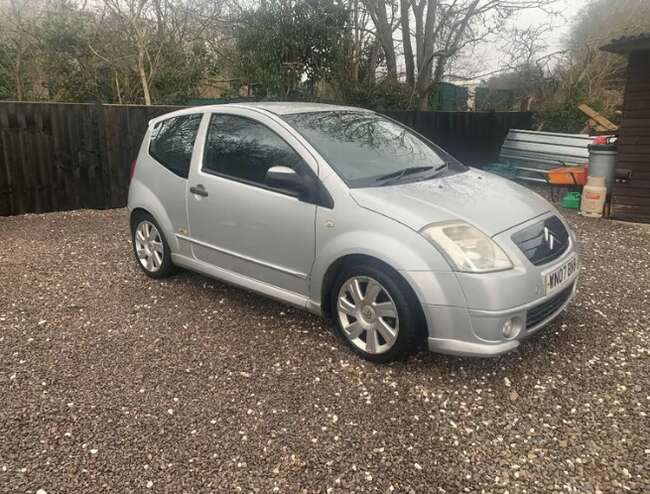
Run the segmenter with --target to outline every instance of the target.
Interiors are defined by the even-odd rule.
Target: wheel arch
[[[137,216],[137,215],[141,214],[145,214],[149,215],[153,217],[153,214],[149,211],[143,207],[137,207],[130,211],[129,216],[129,223],[131,230],[135,226],[134,223]]]
[[[173,252],[177,251],[178,245],[175,235],[175,231],[171,219],[168,215],[167,211],[157,196],[142,182],[134,178],[130,186],[129,193],[128,207],[129,211],[129,224],[132,229],[133,221],[137,214],[143,212],[150,215],[156,222],[159,226],[169,245]]]
[[[408,289],[421,308],[421,302],[410,282],[397,270],[386,262],[374,256],[365,254],[348,254],[340,257],[330,264],[323,277],[321,291],[321,307],[323,314],[330,318],[333,314],[333,309],[331,306],[331,292],[338,276],[343,270],[351,266],[363,264],[379,268],[388,271]]]
[[[395,277],[396,282],[402,284],[412,298],[416,303],[418,313],[418,317],[420,321],[417,339],[420,344],[426,341],[428,334],[427,320],[421,300],[411,283],[404,275],[394,268],[388,263],[374,256],[366,254],[348,254],[340,257],[330,264],[323,277],[321,292],[321,310],[322,314],[329,318],[334,316],[332,304],[332,292],[338,276],[346,267],[362,264],[369,265],[386,271]]]

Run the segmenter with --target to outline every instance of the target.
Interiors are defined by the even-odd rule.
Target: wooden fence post
[[[0,194],[6,194],[6,208],[0,208],[0,214],[7,214],[9,215],[17,213],[14,201],[14,190],[13,175],[11,171],[11,155],[9,147],[8,126],[8,121],[7,106],[0,106],[0,159],[2,162],[2,167],[0,179]],[[0,201],[0,206],[5,202]]]
[[[98,99],[95,104],[95,113],[97,130],[96,134],[97,138],[97,152],[101,171],[101,175],[104,186],[103,189],[103,209],[110,208],[112,203],[112,178],[109,167],[106,133],[106,122],[103,104]]]

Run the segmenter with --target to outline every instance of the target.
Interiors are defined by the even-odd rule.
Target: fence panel
[[[0,215],[66,210],[70,209],[123,207],[126,203],[128,190],[128,175],[131,163],[136,157],[149,120],[180,107],[158,106],[0,102]],[[390,111],[385,114],[415,129],[466,163],[479,166],[497,159],[500,146],[510,128],[530,128],[532,117],[530,113],[505,112],[430,112]]]
[[[420,133],[443,148],[459,160],[469,165],[480,166],[497,160],[500,148],[510,128],[530,129],[532,125],[532,113],[528,112],[431,112],[389,111],[385,114],[413,128]]]
[[[122,207],[126,204],[128,189],[128,176],[131,164],[137,156],[142,139],[146,131],[149,120],[163,114],[179,109],[181,107],[162,106],[107,105],[102,105],[105,134],[104,148],[105,147],[110,180],[110,197],[106,207]]]
[[[102,175],[101,163],[98,157],[99,143],[95,109],[93,105],[72,104],[4,103],[0,105],[0,168],[3,172],[0,181],[0,214],[17,214],[29,212],[42,212],[82,208],[106,208],[102,195],[107,184]]]

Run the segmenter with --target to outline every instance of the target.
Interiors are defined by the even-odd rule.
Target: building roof
[[[649,32],[631,36],[626,36],[613,40],[608,44],[601,47],[601,50],[613,53],[624,54],[637,51],[650,51],[650,32]]]

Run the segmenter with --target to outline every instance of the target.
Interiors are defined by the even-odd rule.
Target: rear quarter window
[[[149,153],[153,158],[170,171],[182,178],[187,178],[189,170],[194,144],[202,116],[201,114],[193,114],[174,117],[159,122],[152,128],[149,147]]]

